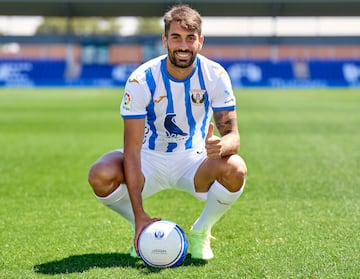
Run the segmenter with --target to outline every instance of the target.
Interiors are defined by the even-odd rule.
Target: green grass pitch
[[[181,267],[170,269],[154,269],[146,267],[141,261],[130,258],[128,253],[132,238],[131,229],[125,221],[97,201],[87,183],[87,171],[92,162],[105,152],[122,146],[122,122],[118,112],[122,89],[0,89],[0,278],[229,278],[360,278],[360,89],[236,89],[242,148],[240,153],[247,163],[249,171],[246,189],[242,197],[213,228],[213,235],[218,239],[212,242],[215,258],[209,262],[195,261],[188,257]],[[166,191],[145,201],[145,207],[150,214],[175,221],[187,231],[205,205],[185,193]]]

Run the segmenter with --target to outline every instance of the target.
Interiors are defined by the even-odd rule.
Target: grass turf
[[[359,144],[360,140],[360,91],[347,89],[317,90],[257,90],[253,89],[237,90],[239,125],[242,137],[241,154],[247,162],[249,173],[246,189],[242,197],[212,230],[217,240],[213,241],[214,259],[208,262],[195,261],[188,257],[181,267],[161,270],[146,267],[141,261],[130,258],[128,253],[133,236],[127,223],[96,200],[87,183],[87,171],[92,162],[103,153],[122,146],[121,120],[118,112],[121,90],[116,89],[0,89],[0,245],[0,278],[273,278],[359,278],[360,208]],[[200,213],[204,204],[184,193],[165,191],[145,201],[145,206],[150,215],[177,221],[186,231]]]

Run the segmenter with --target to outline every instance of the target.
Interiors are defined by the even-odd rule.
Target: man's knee
[[[88,174],[88,181],[92,188],[95,194],[99,196],[106,196],[110,194],[120,183],[118,170],[110,165],[109,165],[102,161],[96,161],[91,167]]]
[[[229,191],[233,192],[237,192],[238,191],[242,188],[245,183],[247,173],[247,169],[246,165],[244,161],[241,157],[237,156],[233,156],[229,159],[225,177],[223,178],[227,181],[226,185],[231,185],[227,187]]]
[[[242,159],[242,162],[239,163],[238,166],[236,173],[237,178],[240,183],[238,184],[241,184],[240,188],[244,185],[246,178],[247,172],[247,168],[245,163]]]

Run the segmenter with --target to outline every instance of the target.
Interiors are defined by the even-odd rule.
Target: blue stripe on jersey
[[[171,152],[177,147],[177,143],[174,142],[170,143],[172,142],[168,143],[167,149],[166,152]]]
[[[201,67],[201,64],[199,60],[198,62],[198,77],[201,89],[206,90],[205,94],[204,95],[204,108],[205,112],[204,114],[204,118],[202,122],[201,129],[202,137],[205,138],[207,133],[206,129],[205,131],[207,121],[209,116],[208,114],[209,112],[209,105],[210,107],[209,99],[205,84]]]
[[[174,108],[172,95],[170,83],[170,80],[167,73],[166,68],[166,59],[163,59],[161,64],[161,68],[162,78],[165,86],[167,97],[168,102],[166,112],[166,114],[174,113]]]
[[[142,119],[146,117],[146,115],[129,115],[127,116],[123,115],[121,116],[125,119]]]
[[[167,72],[166,67],[166,59],[163,59],[161,62],[161,71],[162,77],[164,84],[166,92],[167,98],[168,104],[167,102],[166,114],[173,114],[174,112],[174,107],[171,88],[170,81],[170,79]],[[171,143],[168,143],[166,152],[172,152],[178,145],[178,144],[174,142],[169,142]]]
[[[221,107],[213,108],[213,111],[231,111],[235,110],[235,106],[231,106],[229,107]]]
[[[146,109],[148,113],[148,121],[149,127],[152,133],[149,139],[149,149],[154,150],[155,148],[155,143],[157,136],[157,134],[156,129],[154,123],[156,119],[156,117],[154,107],[153,97],[155,92],[156,86],[155,80],[154,79],[150,68],[149,68],[145,71],[146,77],[146,81],[150,91],[151,95],[151,99]]]
[[[185,97],[186,113],[188,121],[188,124],[190,129],[189,134],[189,138],[186,140],[185,145],[185,149],[188,149],[192,147],[192,142],[193,136],[195,132],[196,123],[192,114],[192,110],[190,96],[191,96],[190,87],[190,79],[188,79],[184,82],[185,92]]]

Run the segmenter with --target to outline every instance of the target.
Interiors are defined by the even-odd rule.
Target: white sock
[[[216,180],[211,187],[208,193],[207,200],[205,207],[200,216],[196,221],[192,227],[193,230],[197,230],[204,231],[210,233],[212,227],[226,212],[232,205],[241,195],[243,191],[244,185],[242,187],[238,192],[230,192]]]
[[[106,206],[118,213],[127,220],[129,221],[133,228],[135,226],[133,210],[132,209],[131,202],[128,193],[127,188],[125,184],[121,184],[120,186],[109,195],[105,197],[101,197],[97,196],[97,199],[101,202]]]

